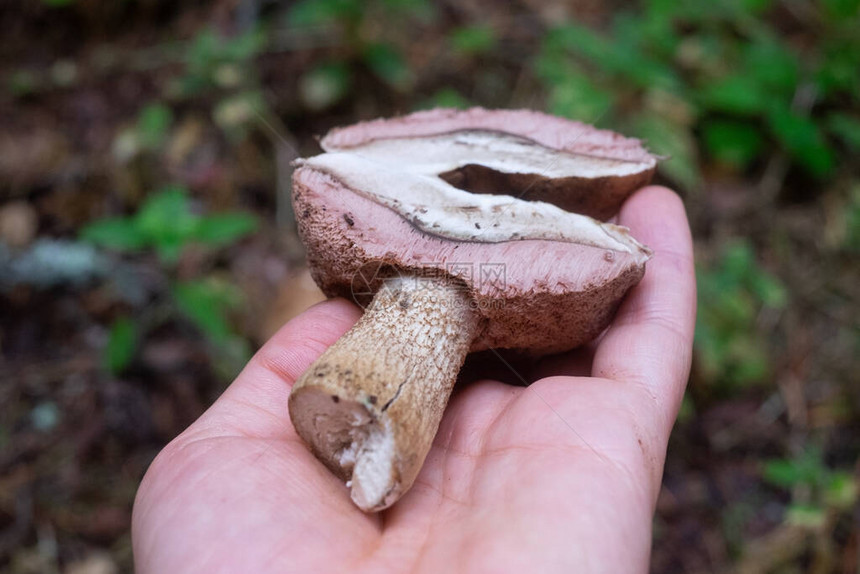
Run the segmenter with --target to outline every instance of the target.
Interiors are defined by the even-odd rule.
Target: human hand
[[[690,366],[695,310],[695,285],[690,234],[681,200],[669,190],[654,186],[639,191],[625,203],[618,220],[655,251],[642,282],[629,293],[607,333],[588,348],[542,361],[537,368],[547,375],[522,388],[484,379],[454,393],[429,456],[412,489],[390,508],[378,514],[365,514],[352,504],[348,489],[316,460],[292,428],[286,408],[290,386],[312,362],[359,318],[359,309],[342,299],[322,303],[287,324],[264,346],[219,400],[197,421],[164,449],[148,470],[135,501],[132,532],[138,574],[184,572],[458,572],[647,572],[651,541],[651,523],[660,483],[668,438],[681,401]]]

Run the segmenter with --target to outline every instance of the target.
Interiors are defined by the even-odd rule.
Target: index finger
[[[675,193],[664,187],[652,186],[640,190],[625,203],[619,215],[619,223],[630,228],[632,235],[652,249],[654,254],[647,264],[645,277],[627,296],[609,329],[601,341],[594,358],[592,374],[599,377],[628,381],[640,385],[656,404],[657,410],[667,436],[677,414],[690,371],[696,307],[696,291],[692,239],[683,204]]]

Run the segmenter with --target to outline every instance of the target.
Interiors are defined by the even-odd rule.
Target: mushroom
[[[318,459],[349,485],[353,502],[364,511],[378,511],[391,505],[411,487],[431,446],[458,373],[468,351],[505,347],[542,355],[572,349],[597,337],[608,325],[624,294],[641,279],[651,252],[620,227],[591,218],[613,216],[627,195],[650,180],[657,162],[637,141],[578,123],[530,111],[494,111],[475,108],[467,111],[434,110],[389,120],[378,120],[331,131],[321,142],[326,153],[299,161],[293,180],[293,203],[314,279],[328,296],[346,296],[367,307],[364,316],[298,379],[288,401],[293,426]]]

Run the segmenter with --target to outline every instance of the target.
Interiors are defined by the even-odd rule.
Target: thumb
[[[332,344],[352,326],[361,315],[361,309],[344,299],[333,299],[317,304],[282,327],[255,355],[225,392],[189,430],[195,432],[213,429],[220,435],[236,433],[247,436],[264,437],[282,436],[286,429],[293,433],[287,410],[287,401],[291,387],[299,376]]]

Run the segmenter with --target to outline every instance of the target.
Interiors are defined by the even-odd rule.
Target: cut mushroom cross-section
[[[379,511],[396,501],[413,484],[432,443],[460,367],[468,351],[497,346],[544,354],[574,348],[594,338],[608,325],[622,296],[641,279],[650,251],[620,227],[568,211],[572,194],[585,213],[610,216],[633,190],[647,181],[657,161],[634,141],[568,121],[531,112],[474,110],[458,112],[436,110],[393,120],[371,122],[337,130],[322,141],[327,153],[300,161],[294,175],[293,204],[314,278],[329,297],[356,294],[356,278],[362,278],[361,290],[369,294],[365,316],[305,372],[292,389],[288,410],[297,432],[327,467],[348,482],[353,501],[365,511]],[[579,142],[574,148],[531,136],[523,116],[544,125],[548,134],[567,126]],[[541,185],[536,197],[523,182],[529,176]],[[481,189],[461,189],[469,178]]]

